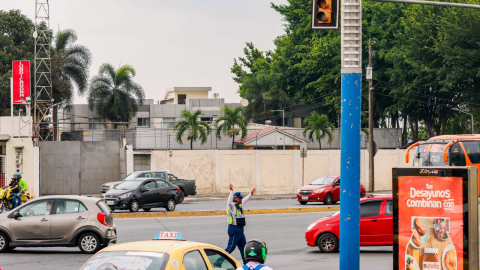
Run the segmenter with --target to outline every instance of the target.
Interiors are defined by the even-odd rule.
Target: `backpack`
[[[265,266],[265,265],[260,264],[258,265],[253,269],[255,270],[259,270]],[[245,265],[244,264],[242,268],[245,270],[249,270],[250,269],[249,266]]]

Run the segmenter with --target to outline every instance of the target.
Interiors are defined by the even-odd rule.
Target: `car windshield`
[[[121,190],[132,190],[137,188],[142,182],[136,181],[125,181],[114,188],[114,189]]]
[[[318,178],[317,178],[310,183],[310,185],[328,185],[336,178],[334,177],[320,177]]]
[[[113,252],[103,252],[99,253],[93,257],[80,269],[83,270],[136,270],[140,269],[151,270],[161,270],[165,269],[165,261],[168,261],[168,255],[164,253],[133,251],[117,251]]]
[[[142,173],[140,172],[134,172],[130,174],[123,179],[123,181],[130,180],[134,180],[136,178],[138,178],[136,177]]]

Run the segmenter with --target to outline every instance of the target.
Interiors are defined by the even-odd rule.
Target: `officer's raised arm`
[[[242,204],[245,204],[251,197],[255,192],[256,190],[254,187],[251,192],[252,193],[250,193],[242,200]]]
[[[229,186],[230,190],[230,192],[227,203],[227,206],[233,205],[233,186],[231,183]]]

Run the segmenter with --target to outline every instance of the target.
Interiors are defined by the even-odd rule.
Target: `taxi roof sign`
[[[185,241],[181,233],[177,232],[159,232],[153,240],[176,240]]]

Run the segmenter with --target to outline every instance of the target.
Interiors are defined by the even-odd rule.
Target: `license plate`
[[[106,201],[107,205],[114,205],[115,204],[114,201]]]
[[[302,200],[308,200],[309,199],[308,196],[302,196]]]

